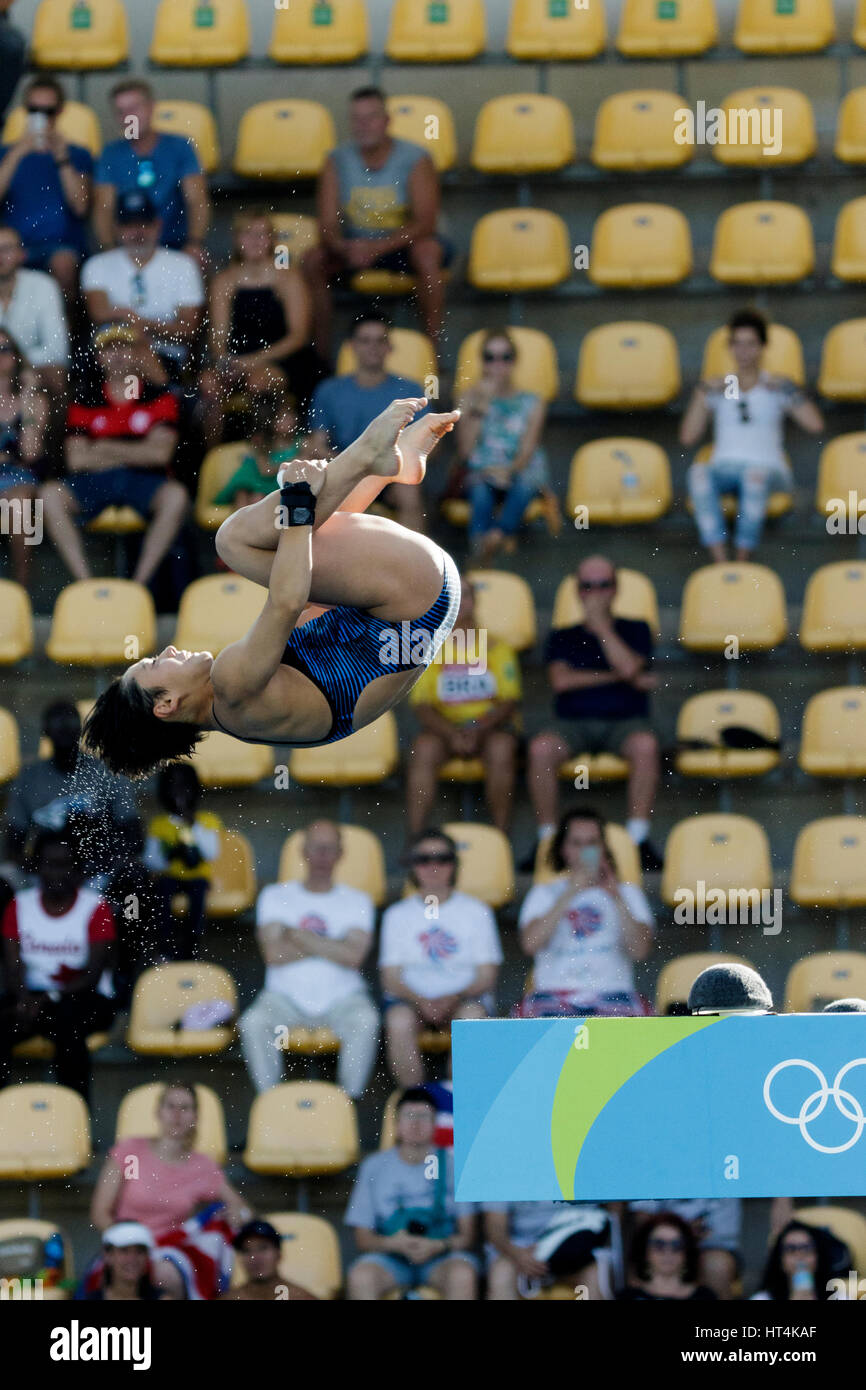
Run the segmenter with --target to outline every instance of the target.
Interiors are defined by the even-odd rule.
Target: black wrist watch
[[[315,507],[316,499],[308,482],[297,482],[284,485],[280,490],[281,503],[278,525],[291,527],[312,526],[315,520]]]

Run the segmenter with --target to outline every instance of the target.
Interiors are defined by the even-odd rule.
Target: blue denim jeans
[[[722,496],[733,491],[739,498],[734,540],[737,547],[753,552],[760,542],[770,494],[774,491],[790,491],[794,479],[786,465],[730,464],[721,461],[710,464],[692,464],[687,473],[688,491],[694,507],[695,517],[702,543],[707,547],[726,542],[727,530],[722,507]]]
[[[502,490],[494,488],[490,483],[482,480],[471,482],[468,491],[471,508],[469,527],[470,540],[475,541],[495,527],[507,535],[516,535],[521,526],[526,509],[538,490],[533,484],[527,484],[519,475],[512,482],[505,495],[498,518],[494,519],[497,502],[502,496]]]

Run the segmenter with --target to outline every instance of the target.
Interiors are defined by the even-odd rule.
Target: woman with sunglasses
[[[501,547],[508,555],[516,552],[516,538],[529,503],[547,485],[547,463],[541,444],[547,406],[539,396],[516,388],[513,378],[517,353],[514,341],[506,330],[491,330],[482,341],[482,377],[470,387],[459,402],[462,417],[457,430],[457,452],[466,465],[471,512],[469,527],[471,547],[483,563],[491,559]]]
[[[0,329],[0,501],[7,504],[10,521],[4,529],[9,537],[13,573],[16,581],[26,586],[33,538],[32,520],[39,479],[33,467],[41,459],[48,411],[46,397],[29,381],[18,346],[8,334]],[[20,515],[21,522],[15,525],[15,518]]]
[[[688,1223],[673,1212],[660,1212],[639,1227],[633,1239],[631,1256],[634,1278],[616,1297],[621,1301],[713,1301],[717,1297],[713,1291],[697,1282],[698,1250],[696,1239]]]
[[[820,1301],[837,1300],[846,1296],[838,1291],[840,1271],[843,1275],[853,1267],[849,1249],[827,1231],[793,1219],[783,1227],[771,1248],[760,1289],[752,1298],[759,1301]]]

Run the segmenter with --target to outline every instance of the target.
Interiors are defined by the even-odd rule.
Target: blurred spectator
[[[395,1289],[406,1294],[423,1285],[433,1287],[448,1301],[470,1301],[477,1298],[478,1260],[469,1252],[473,1242],[475,1221],[472,1208],[454,1201],[453,1155],[442,1150],[431,1153],[436,1112],[431,1098],[421,1087],[409,1088],[399,1100],[396,1117],[396,1144],[362,1159],[345,1216],[345,1223],[354,1229],[356,1246],[361,1253],[348,1272],[348,1299],[355,1301],[376,1301]]]
[[[836,1287],[840,1271],[851,1268],[851,1258],[847,1248],[829,1232],[792,1218],[781,1230],[772,1245],[763,1277],[761,1289],[752,1296],[755,1301],[821,1301],[838,1300],[846,1295]]]
[[[118,325],[100,330],[94,342],[103,381],[101,397],[95,404],[72,403],[67,417],[66,474],[63,480],[48,482],[42,490],[46,529],[75,580],[90,579],[91,571],[78,527],[111,506],[128,506],[149,523],[132,577],[137,583],[148,584],[177,536],[189,508],[189,496],[181,483],[169,476],[178,441],[178,401],[170,391],[148,386],[142,361],[147,351],[136,330]],[[136,394],[130,399],[129,380],[135,380]]]
[[[698,1283],[698,1254],[697,1243],[689,1224],[670,1210],[652,1216],[637,1230],[632,1245],[631,1255],[634,1277],[617,1296],[620,1301],[669,1301],[673,1300],[712,1301],[717,1297],[712,1290]]]
[[[265,987],[238,1021],[245,1058],[254,1086],[260,1093],[282,1081],[282,1052],[287,1044],[279,1038],[294,1028],[330,1028],[341,1040],[338,1070],[339,1085],[354,1099],[364,1092],[375,1060],[379,1033],[379,1019],[359,970],[371,946],[375,909],[367,894],[334,881],[335,872],[343,851],[339,827],[325,820],[310,824],[304,838],[305,880],[271,884],[260,893],[257,909],[257,939],[266,968]]]
[[[245,1224],[237,1234],[234,1244],[247,1277],[244,1283],[222,1295],[222,1301],[317,1301],[316,1296],[295,1283],[283,1279],[279,1272],[282,1239],[274,1226],[265,1220],[254,1220]]]
[[[70,303],[77,294],[78,267],[85,253],[86,221],[90,203],[93,160],[87,148],[66,141],[57,124],[66,100],[63,88],[57,80],[46,75],[31,79],[22,97],[28,119],[24,134],[13,145],[0,145],[0,216],[6,224],[15,228],[22,238],[29,269],[48,271],[57,279]]]
[[[0,225],[0,327],[14,338],[36,382],[47,390],[52,398],[64,396],[67,388],[69,357],[69,335],[62,292],[53,278],[43,272],[23,268],[26,257],[19,234],[14,228]]]
[[[466,470],[466,485],[471,505],[469,533],[472,548],[482,561],[489,561],[501,547],[508,554],[516,553],[516,539],[528,505],[539,492],[547,492],[548,475],[546,458],[541,443],[546,416],[546,403],[535,394],[517,389],[513,380],[517,349],[507,330],[491,330],[485,335],[482,348],[482,376],[466,391],[457,404],[463,413],[457,427],[457,450]]]
[[[0,496],[8,505],[14,522],[16,506],[21,509],[21,522],[1,528],[8,534],[14,578],[26,587],[29,575],[29,563],[34,540],[36,516],[34,506],[40,479],[34,468],[41,461],[48,414],[47,400],[44,394],[26,381],[23,358],[15,341],[5,330],[0,329]]]
[[[87,1301],[160,1301],[164,1296],[152,1280],[151,1258],[156,1245],[149,1229],[137,1222],[127,1221],[114,1224],[103,1233],[102,1248],[104,1266],[97,1286],[88,1291],[82,1291],[81,1298]]]
[[[632,963],[648,957],[654,936],[651,908],[640,886],[620,882],[605,837],[604,821],[595,812],[581,809],[564,814],[550,847],[550,860],[557,878],[533,885],[522,905],[519,918],[520,946],[534,961],[532,990],[520,1004],[521,1017],[641,1015],[647,1011],[635,988]]]
[[[349,112],[351,139],[332,151],[319,178],[318,193],[320,244],[305,253],[304,268],[313,290],[316,345],[323,359],[329,357],[332,315],[330,280],[373,268],[408,273],[416,276],[416,294],[426,333],[436,342],[441,331],[444,308],[443,264],[449,250],[436,232],[440,206],[439,178],[431,159],[417,144],[390,137],[388,112],[384,93],[376,87],[364,87],[351,94]]]
[[[12,1049],[17,1042],[41,1034],[55,1043],[54,1065],[57,1082],[76,1090],[88,1101],[91,1065],[86,1037],[109,1027],[116,1013],[110,969],[116,933],[111,909],[96,891],[83,886],[71,843],[61,833],[48,831],[39,836],[34,853],[38,884],[17,893],[3,916],[2,930],[7,993],[0,1008],[0,1087],[8,1084]]]
[[[166,958],[184,961],[198,958],[204,925],[206,895],[212,876],[212,867],[219,855],[223,822],[211,812],[199,810],[201,786],[194,767],[180,761],[162,768],[158,774],[157,797],[162,812],[149,823],[144,858],[145,865],[155,874],[158,888],[163,898],[163,923],[172,925],[172,939],[166,942]],[[172,916],[173,899],[179,896],[186,901],[186,916],[179,918]]]
[[[185,250],[201,263],[210,220],[210,204],[207,184],[193,143],[188,137],[155,131],[153,121],[155,101],[153,91],[148,82],[132,77],[119,81],[110,93],[122,138],[106,144],[97,166],[94,211],[95,232],[102,246],[109,247],[114,243],[115,204],[121,195],[135,191],[145,194],[155,205],[161,224],[161,245],[177,250]]]
[[[453,631],[433,664],[429,665],[411,691],[410,702],[423,729],[413,743],[407,771],[407,814],[410,834],[416,834],[428,823],[435,798],[439,769],[450,759],[479,759],[483,762],[487,802],[492,822],[507,834],[512,814],[518,748],[522,691],[518,659],[511,647],[484,632],[482,647],[475,624],[475,599],[472,581],[463,575],[460,606]]]
[[[680,429],[680,443],[690,449],[699,443],[711,422],[714,435],[713,451],[707,464],[693,463],[688,471],[688,485],[700,538],[716,562],[727,560],[727,528],[722,509],[722,496],[730,491],[738,494],[739,508],[734,539],[736,561],[749,560],[760,541],[770,495],[773,491],[791,492],[794,479],[784,453],[784,422],[788,416],[810,434],[821,435],[824,425],[822,414],[801,388],[789,379],[766,372],[761,365],[768,341],[768,325],[763,316],[751,309],[735,314],[728,324],[728,344],[736,365],[736,376],[700,381],[694,392]]]
[[[159,245],[159,216],[152,198],[146,193],[133,191],[118,195],[116,210],[118,245],[87,260],[82,270],[81,285],[90,319],[97,327],[115,323],[138,327],[174,382],[180,381],[202,320],[205,292],[198,265],[191,256]]]
[[[741,1246],[742,1204],[738,1198],[715,1198],[711,1199],[651,1200],[637,1200],[629,1203],[629,1211],[640,1224],[647,1216],[665,1212],[672,1213],[687,1222],[698,1244],[698,1282],[712,1289],[718,1299],[729,1300],[734,1297],[734,1284],[742,1268]]]
[[[613,1257],[611,1217],[604,1207],[591,1203],[550,1201],[484,1205],[484,1228],[487,1241],[487,1298],[493,1302],[535,1297],[543,1289],[555,1283],[566,1283],[573,1288],[582,1286],[581,1299],[593,1301],[613,1299]]]
[[[11,24],[10,13],[15,0],[0,0],[0,121],[5,116],[25,66],[27,45],[24,36]]]
[[[530,743],[527,774],[540,840],[550,835],[557,815],[559,766],[568,758],[583,754],[616,753],[629,763],[627,831],[640,850],[643,871],[660,871],[663,862],[649,840],[650,820],[660,774],[659,741],[650,723],[650,692],[656,688],[659,678],[650,671],[654,642],[646,621],[612,616],[617,587],[616,567],[603,556],[591,556],[580,563],[575,580],[583,612],[582,623],[550,632],[545,653],[549,681],[555,696],[556,725],[535,737]]]
[[[752,967],[735,962],[714,964],[700,972],[693,982],[688,997],[688,1011],[696,1015],[732,1011],[738,1013],[750,1012],[760,1014],[774,1012],[772,995],[765,981]]]
[[[213,365],[200,379],[206,443],[216,446],[222,438],[226,402],[237,393],[253,398],[289,390],[301,416],[305,417],[312,390],[325,370],[312,345],[312,310],[308,287],[300,271],[279,260],[270,214],[260,208],[240,212],[234,220],[232,263],[213,278],[209,299],[209,348]]]
[[[378,311],[365,311],[355,322],[350,339],[355,358],[355,371],[348,375],[335,375],[320,383],[315,389],[310,410],[307,451],[312,457],[325,458],[346,450],[381,412],[397,399],[424,397],[423,384],[386,372],[386,362],[391,350],[388,321]],[[381,500],[394,508],[401,523],[414,530],[423,528],[422,488],[394,483],[386,491]]]
[[[279,404],[277,400],[272,401],[269,410],[267,398],[261,397],[258,402],[250,438],[250,452],[244,455],[237,469],[212,500],[216,506],[231,506],[235,510],[254,503],[275,490],[277,475],[282,464],[296,458],[299,452],[299,444],[297,415],[293,407]]]
[[[454,1018],[485,1018],[495,1011],[494,994],[502,953],[494,915],[488,905],[455,889],[458,866],[457,844],[446,833],[433,829],[416,834],[409,849],[409,878],[416,892],[389,907],[383,915],[379,961],[389,1064],[394,1078],[400,1086],[417,1086],[424,1080],[424,1068],[418,1044],[418,1033],[422,1028],[447,1029]]]

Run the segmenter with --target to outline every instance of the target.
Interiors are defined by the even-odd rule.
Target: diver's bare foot
[[[437,444],[445,435],[453,430],[460,417],[460,410],[446,413],[426,415],[404,429],[399,439],[399,451],[404,462],[398,480],[404,484],[418,484],[425,478],[427,458]]]
[[[400,449],[396,445],[402,431],[427,404],[426,398],[394,400],[367,428],[354,446],[364,454],[364,468],[367,475],[396,478],[400,475],[403,462]]]

